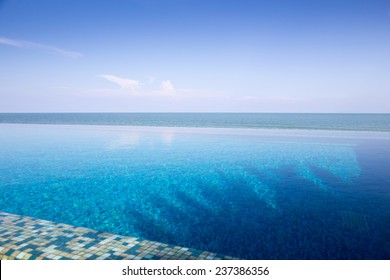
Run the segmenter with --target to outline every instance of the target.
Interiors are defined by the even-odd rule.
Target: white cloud
[[[166,81],[162,81],[160,86],[160,90],[164,95],[168,95],[173,96],[175,94],[176,90],[173,85],[171,81],[169,80],[164,80]]]
[[[5,45],[14,47],[18,48],[31,49],[35,49],[39,50],[53,54],[60,55],[67,57],[74,58],[78,58],[83,56],[82,54],[77,52],[65,50],[54,46],[46,45],[29,41],[20,40],[16,40],[4,37],[0,37],[0,45]]]
[[[100,77],[114,83],[118,85],[123,89],[128,91],[134,94],[137,94],[138,89],[140,85],[140,82],[136,80],[126,79],[127,78],[122,78],[112,75],[101,75],[97,76]]]

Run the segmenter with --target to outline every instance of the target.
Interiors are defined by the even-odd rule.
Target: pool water
[[[0,211],[29,216],[124,235],[132,236],[219,253],[245,259],[390,259],[390,132],[368,132],[202,128],[138,127],[71,125],[40,125],[0,124]]]

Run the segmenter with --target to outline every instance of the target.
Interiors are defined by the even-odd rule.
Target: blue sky
[[[0,112],[381,112],[390,113],[390,0],[259,0],[215,1],[183,0],[124,0],[102,1],[74,0],[0,0]]]

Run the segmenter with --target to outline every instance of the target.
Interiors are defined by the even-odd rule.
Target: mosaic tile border
[[[231,257],[219,254],[156,242],[131,237],[96,231],[91,229],[80,227],[75,227],[70,225],[32,218],[4,212],[0,212],[0,260],[18,259],[19,260],[53,260],[210,260],[235,259]]]

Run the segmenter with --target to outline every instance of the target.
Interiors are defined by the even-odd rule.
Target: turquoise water
[[[320,114],[278,113],[50,113],[30,113],[12,114],[0,113],[0,123],[63,124],[106,125],[156,126],[173,127],[218,127],[241,128],[270,128],[293,129],[347,130],[370,131],[386,131],[390,132],[390,114]]]
[[[390,259],[390,132],[323,131],[209,128],[137,127],[112,126],[0,124],[0,210],[119,234],[132,236],[220,253],[246,259]]]

